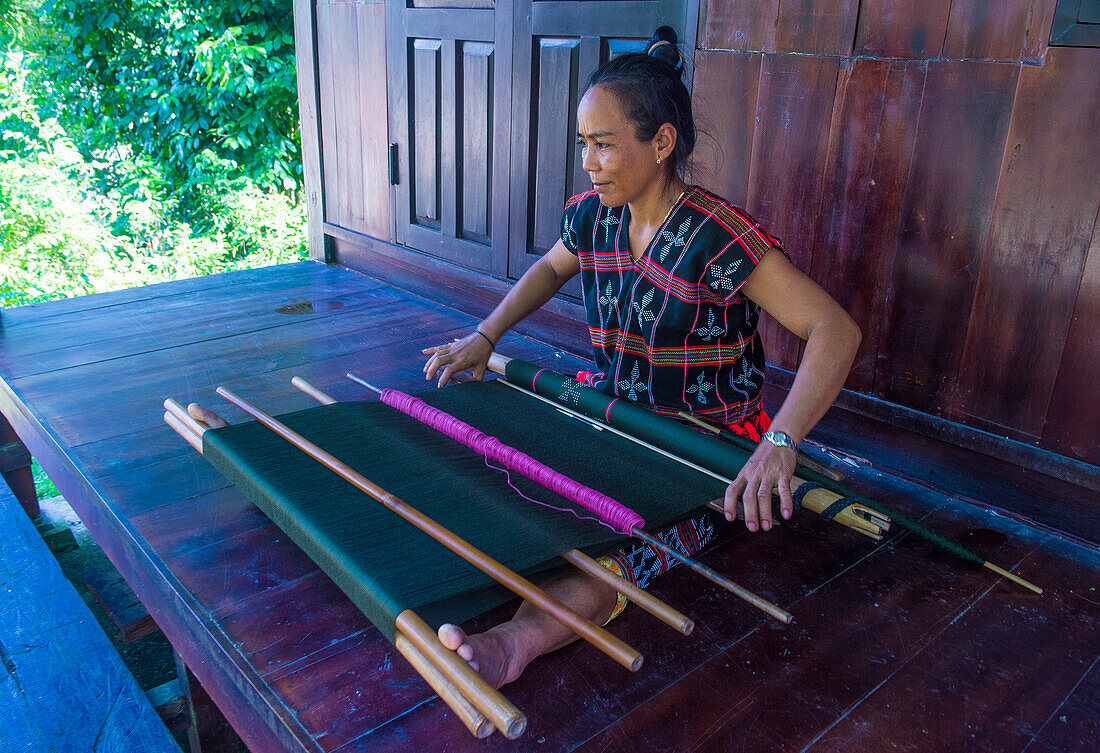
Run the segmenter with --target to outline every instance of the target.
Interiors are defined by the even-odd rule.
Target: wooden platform
[[[0,753],[64,753],[68,751],[180,753],[176,743],[84,602],[64,575],[53,555],[7,485],[0,479],[0,661],[4,667],[0,675]]]
[[[530,717],[528,732],[519,741],[475,741],[378,633],[286,537],[161,422],[163,398],[214,404],[232,421],[242,416],[212,395],[221,383],[275,413],[312,404],[289,383],[298,374],[342,400],[364,395],[341,375],[352,369],[375,383],[412,392],[423,389],[420,348],[469,331],[473,317],[340,268],[302,262],[0,312],[0,407],[252,751],[542,751],[736,750],[1087,751],[1100,733],[1100,566],[1097,492],[980,456],[936,467],[937,458],[952,458],[943,445],[833,409],[815,436],[870,461],[852,472],[851,484],[977,547],[984,555],[1047,588],[1039,598],[903,535],[880,544],[805,515],[769,534],[736,533],[722,540],[705,561],[794,612],[796,622],[780,627],[688,572],[674,571],[655,587],[661,596],[696,619],[697,631],[685,639],[632,609],[614,623],[614,632],[646,654],[644,669],[632,675],[583,644],[572,646],[534,664],[506,693]],[[499,350],[566,372],[584,361],[531,339],[508,335]]]

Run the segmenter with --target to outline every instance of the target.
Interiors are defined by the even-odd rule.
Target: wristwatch
[[[769,430],[762,435],[763,440],[769,442],[777,447],[788,447],[797,451],[797,443],[787,433],[780,431],[773,431]]]

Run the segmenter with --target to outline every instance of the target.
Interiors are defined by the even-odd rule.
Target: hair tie
[[[649,56],[654,57],[674,67],[676,71],[680,71],[683,66],[683,59],[678,50],[669,40],[660,39],[650,44],[645,53]],[[670,46],[676,58],[675,63],[671,62],[657,54],[661,47],[666,45]]]

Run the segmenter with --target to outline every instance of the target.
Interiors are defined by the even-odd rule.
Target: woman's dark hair
[[[695,145],[696,131],[689,94],[681,76],[683,61],[676,44],[677,38],[675,31],[667,26],[661,26],[653,35],[645,53],[626,53],[607,61],[594,72],[587,83],[585,92],[597,85],[610,91],[617,96],[625,116],[634,125],[636,138],[641,141],[651,141],[662,124],[669,123],[677,130],[677,140],[674,149],[667,161],[669,177],[684,166]]]

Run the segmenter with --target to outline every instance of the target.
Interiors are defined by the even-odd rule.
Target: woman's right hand
[[[421,351],[430,357],[423,368],[426,380],[432,380],[439,372],[438,387],[442,387],[450,381],[453,375],[461,371],[470,370],[478,380],[483,379],[493,348],[487,337],[475,331],[463,338],[447,344],[427,348]]]

